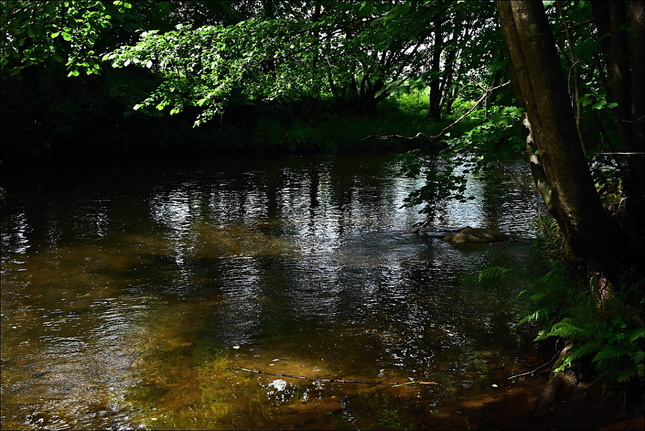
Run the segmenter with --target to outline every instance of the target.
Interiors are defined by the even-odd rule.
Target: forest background
[[[522,294],[527,306],[524,322],[535,325],[538,340],[565,345],[554,368],[553,389],[592,383],[642,403],[644,375],[643,288],[643,154],[644,148],[643,1],[315,1],[246,0],[200,1],[2,0],[1,113],[2,124],[0,140],[3,163],[62,160],[82,162],[105,157],[146,159],[166,154],[208,153],[214,157],[227,152],[297,152],[398,151],[408,176],[424,176],[426,185],[407,198],[410,204],[424,203],[428,218],[447,199],[467,199],[463,175],[474,173],[494,181],[491,168],[498,160],[524,153],[550,215],[542,217],[544,253],[552,258],[553,270]],[[440,157],[461,169],[432,170],[432,161]]]

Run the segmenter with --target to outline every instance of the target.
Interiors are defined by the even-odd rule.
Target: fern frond
[[[583,344],[579,346],[574,346],[570,353],[568,357],[571,358],[572,361],[588,355],[597,351],[600,347],[599,343],[595,342],[591,342],[589,343]]]
[[[531,322],[540,320],[546,313],[547,315],[547,310],[543,309],[539,309],[534,312],[522,318],[519,322],[519,324],[523,324]]]
[[[597,368],[603,368],[612,364],[616,364],[620,359],[626,352],[614,345],[610,344],[605,344],[592,360],[592,363],[597,363]]]
[[[502,279],[507,273],[511,271],[511,269],[502,267],[495,266],[493,267],[486,268],[479,272],[478,277],[478,282],[481,283],[488,281],[497,281]]]
[[[615,378],[617,382],[622,383],[626,382],[632,379],[636,374],[633,370],[627,369],[621,369],[623,370],[618,370],[615,374]]]
[[[557,323],[552,326],[550,332],[545,336],[550,337],[554,337],[554,336],[562,338],[574,338],[575,336],[584,334],[584,330],[572,324],[568,320],[570,319],[564,319]]]
[[[630,341],[634,342],[641,338],[645,338],[645,328],[641,327],[634,330],[629,333],[629,337]]]

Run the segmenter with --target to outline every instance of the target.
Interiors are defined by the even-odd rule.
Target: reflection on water
[[[505,243],[455,247],[430,237],[419,237],[410,231],[421,219],[417,208],[401,208],[406,194],[419,184],[401,177],[383,156],[311,159],[303,158],[255,161],[233,159],[158,166],[12,174],[7,187],[11,200],[2,213],[2,429],[119,429],[144,428],[172,429],[291,428],[322,429],[460,427],[469,419],[459,407],[460,400],[492,392],[509,376],[529,369],[531,358],[522,351],[523,341],[515,332],[515,294],[539,274],[532,260],[530,240],[518,239]],[[465,204],[448,203],[438,231],[467,225],[493,227],[525,238],[532,235],[528,221],[535,216],[532,191],[510,182],[493,193],[473,179],[470,189],[478,198]],[[477,272],[491,266],[513,267],[512,275],[485,287],[476,282]],[[423,381],[435,384],[390,386],[317,380],[329,378],[389,382]]]

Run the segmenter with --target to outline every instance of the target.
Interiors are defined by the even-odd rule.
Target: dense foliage
[[[551,270],[527,289],[521,292],[520,297],[526,306],[522,324],[535,324],[538,329],[537,341],[559,340],[569,344],[570,349],[554,367],[556,371],[563,371],[571,368],[608,388],[629,384],[633,385],[645,381],[645,356],[643,346],[645,335],[642,319],[642,310],[645,305],[643,296],[644,280],[630,272],[623,273],[621,283],[625,287],[598,306],[595,293],[602,289],[593,280],[586,285],[573,278],[560,256],[557,232],[558,228],[553,217],[542,220],[545,234],[539,243],[542,254],[548,257],[551,264]]]

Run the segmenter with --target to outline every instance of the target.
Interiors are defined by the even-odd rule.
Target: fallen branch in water
[[[538,367],[533,370],[519,374],[508,377],[508,380],[510,380],[527,375],[532,375],[549,365],[555,360],[560,353],[561,352],[557,352],[549,361]]]
[[[281,373],[271,373],[258,370],[243,368],[225,368],[229,370],[241,372],[246,372],[263,375],[275,376],[320,382],[327,383],[348,383],[357,384],[380,385],[384,385],[392,387],[408,385],[432,385],[437,384],[434,382],[416,381],[412,381],[404,383],[394,382],[368,381],[344,379],[324,378],[315,378],[311,377],[290,375]]]

